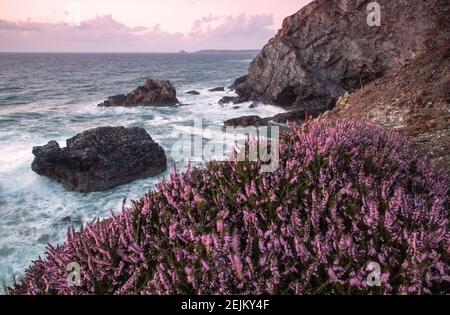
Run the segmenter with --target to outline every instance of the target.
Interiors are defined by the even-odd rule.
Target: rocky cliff
[[[389,69],[396,69],[410,62],[419,55],[432,48],[440,45],[450,37],[450,0],[381,0],[377,1],[381,7],[381,26],[371,26],[367,23],[368,13],[367,7],[370,1],[358,0],[316,0],[285,20],[281,30],[263,49],[251,64],[248,76],[238,79],[234,86],[241,101],[257,100],[300,109],[326,110],[334,105],[337,99],[348,91],[351,92],[380,77]]]

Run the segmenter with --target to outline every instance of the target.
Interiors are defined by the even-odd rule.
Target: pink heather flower
[[[204,260],[202,260],[201,263],[204,270],[205,271],[209,271],[210,268],[209,267],[208,263]]]
[[[216,228],[217,230],[221,235],[224,231],[224,225],[222,220],[218,220],[216,223]]]
[[[203,235],[201,238],[202,242],[208,251],[210,251],[212,248],[213,240],[211,236],[212,235]]]
[[[169,230],[169,235],[170,239],[175,239],[176,235],[176,229],[178,225],[175,221],[174,223],[170,225]]]
[[[236,273],[237,277],[241,280],[243,279],[243,266],[241,260],[241,259],[237,254],[233,255],[233,263]]]
[[[187,277],[188,282],[193,285],[195,285],[194,274],[194,273],[193,269],[189,267],[185,267],[185,273]]]
[[[450,195],[450,177],[447,171],[430,162],[414,149],[405,138],[370,124],[341,119],[329,120],[320,119],[298,126],[280,136],[280,168],[272,173],[261,173],[259,163],[231,161],[225,163],[211,162],[183,173],[174,170],[169,179],[158,184],[156,189],[109,219],[90,223],[77,232],[70,228],[66,242],[60,246],[47,248],[46,256],[33,262],[17,285],[9,289],[11,294],[309,294],[339,294],[343,293],[372,294],[449,294],[450,268],[450,226],[449,219]],[[66,279],[66,265],[78,261],[83,272],[81,287],[68,287]],[[382,267],[382,287],[372,288],[367,285],[367,262],[378,262]]]
[[[357,278],[351,278],[349,282],[350,286],[359,287],[361,286],[361,281]]]

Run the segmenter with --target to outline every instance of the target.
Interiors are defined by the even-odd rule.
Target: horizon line
[[[0,54],[14,53],[17,54],[40,54],[38,53],[46,54],[50,53],[59,54],[66,54],[64,53],[73,54],[109,54],[107,53],[114,54],[179,54],[181,55],[186,54],[209,53],[234,52],[242,52],[242,53],[255,51],[260,51],[263,49],[259,48],[257,49],[235,49],[237,50],[231,49],[205,49],[194,51],[160,51],[162,52],[154,51],[129,51],[131,52],[123,51],[0,51]]]

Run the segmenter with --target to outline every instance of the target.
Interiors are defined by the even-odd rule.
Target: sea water
[[[217,92],[207,92],[211,88],[230,85],[234,79],[246,73],[254,54],[218,54],[0,54],[0,279],[11,285],[13,277],[19,278],[30,263],[44,254],[47,243],[54,245],[64,242],[68,226],[73,225],[77,228],[97,218],[107,218],[112,211],[120,211],[124,199],[129,200],[136,199],[154,188],[155,183],[165,178],[173,168],[158,177],[141,180],[104,192],[85,194],[66,191],[61,185],[31,172],[31,164],[33,159],[32,148],[54,139],[65,147],[65,140],[87,129],[103,126],[142,126],[165,150],[171,164],[170,151],[174,143],[183,137],[193,124],[194,119],[202,119],[205,126],[222,127],[225,120],[246,115],[272,116],[284,111],[277,107],[260,104],[257,108],[249,109],[250,104],[234,105],[218,105],[219,99],[226,95],[233,96],[233,91]],[[111,95],[129,92],[144,83],[147,78],[170,80],[174,83],[182,106],[168,107],[101,108],[96,105]],[[223,137],[216,133],[206,133],[203,140],[221,142]],[[190,90],[198,90],[201,94],[197,96],[185,94]],[[178,163],[177,168],[182,170],[186,163]]]

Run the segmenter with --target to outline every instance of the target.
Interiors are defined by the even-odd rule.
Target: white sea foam
[[[219,130],[225,120],[247,115],[271,116],[284,111],[277,107],[262,104],[251,110],[248,103],[237,105],[227,104],[222,106],[217,103],[222,96],[234,96],[232,91],[218,92],[207,91],[217,86],[227,86],[245,71],[249,56],[243,58],[241,62],[231,62],[215,56],[201,58],[220,58],[207,61],[194,59],[191,64],[176,64],[176,67],[189,69],[178,73],[164,72],[166,55],[160,60],[154,56],[123,56],[126,67],[133,67],[134,78],[126,78],[116,69],[121,67],[117,60],[110,61],[99,56],[89,57],[95,61],[90,66],[93,75],[98,75],[105,81],[91,82],[102,89],[93,94],[85,95],[86,84],[91,81],[82,70],[70,68],[78,65],[70,58],[88,58],[68,56],[68,64],[47,63],[39,69],[48,69],[47,76],[54,79],[51,83],[33,82],[43,92],[31,94],[26,91],[23,101],[20,105],[11,106],[0,98],[0,279],[11,283],[14,274],[21,275],[32,260],[44,254],[46,243],[56,244],[64,241],[67,228],[72,224],[77,227],[98,217],[107,218],[111,210],[119,211],[125,196],[128,200],[138,198],[150,190],[169,173],[171,168],[162,176],[134,182],[106,192],[82,194],[67,191],[59,184],[31,172],[33,146],[46,144],[50,140],[57,140],[63,148],[67,139],[87,129],[102,126],[139,126],[145,128],[149,133],[166,151],[171,162],[170,153],[173,143],[191,129],[194,119],[203,119],[204,127],[215,125],[216,129],[208,129],[201,133],[204,138],[219,145],[223,142],[223,136]],[[101,108],[96,106],[105,96],[126,91],[143,77],[153,77],[154,69],[160,69],[156,75],[174,80],[182,106],[167,108],[144,107],[126,108]],[[67,84],[60,83],[57,73],[70,73],[71,91],[67,92]],[[22,58],[13,66],[20,75],[30,68]],[[6,86],[11,78],[0,77],[0,86]],[[184,91],[197,90],[201,95],[187,95]],[[31,64],[48,61],[32,59]],[[91,61],[82,59],[78,63],[83,64]],[[178,164],[178,169],[184,168],[185,164]],[[132,58],[150,58],[143,60],[136,60]]]

